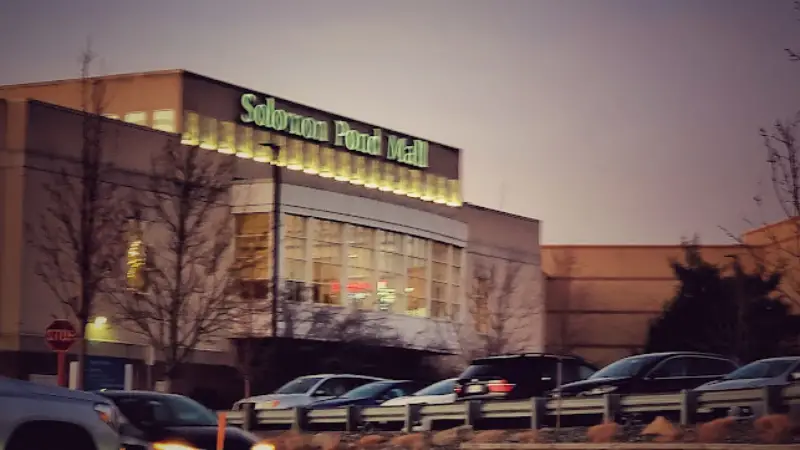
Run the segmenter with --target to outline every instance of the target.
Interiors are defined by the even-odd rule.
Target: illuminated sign
[[[277,108],[275,98],[267,98],[265,102],[259,104],[257,95],[250,93],[241,95],[241,105],[244,111],[240,116],[241,122],[280,132],[284,132],[313,141],[328,143],[338,147],[343,147],[347,150],[377,157],[383,157],[388,160],[419,168],[425,168],[429,166],[428,160],[429,146],[428,142],[420,139],[411,139],[390,135],[384,136],[381,129],[375,127],[371,133],[365,133],[352,128],[347,121],[336,120],[331,123]]]

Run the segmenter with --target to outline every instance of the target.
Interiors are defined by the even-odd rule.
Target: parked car
[[[236,401],[233,406],[232,410],[240,410],[245,403],[255,403],[255,409],[289,409],[309,405],[318,401],[335,398],[355,388],[368,383],[386,380],[381,378],[367,376],[347,374],[338,375],[332,374],[322,374],[299,377],[289,382],[270,394],[255,396]]]
[[[794,356],[790,357],[781,357],[758,360],[743,366],[719,379],[703,384],[694,390],[698,392],[702,392],[760,388],[773,386],[784,387],[800,380],[800,357]],[[756,413],[750,406],[737,406],[720,410],[711,411],[714,415],[721,416],[729,415],[734,416],[749,416]]]
[[[421,388],[420,383],[406,380],[386,380],[384,381],[378,381],[362,385],[338,397],[331,399],[319,401],[311,405],[311,408],[333,408],[351,405],[366,406],[378,406],[391,399],[407,396]]]
[[[705,383],[694,390],[701,392],[712,391],[758,388],[770,386],[785,386],[800,379],[800,357],[779,357],[755,361],[741,367],[717,380]]]
[[[77,450],[120,450],[118,432],[120,414],[113,403],[107,399],[91,393],[52,386],[41,385],[25,381],[0,377],[0,448],[7,450],[27,450],[67,448]]]
[[[557,387],[559,375],[563,383],[586,379],[596,371],[595,367],[577,356],[570,356],[540,353],[495,356],[474,360],[457,379],[454,389],[457,400],[476,399],[519,399],[540,396]]]
[[[114,402],[121,413],[122,418],[120,428],[122,446],[116,449],[131,450],[183,450],[216,448],[218,425],[216,414],[190,398],[179,395],[145,391],[106,391],[98,393]],[[252,434],[235,427],[226,427],[225,448],[229,450],[256,450],[260,439]]]
[[[695,388],[707,382],[719,379],[737,368],[737,363],[720,355],[694,352],[666,352],[633,356],[619,360],[594,373],[586,380],[565,384],[551,393],[553,397],[564,396],[596,396],[610,393],[637,394],[677,392],[682,390]]]
[[[413,393],[409,396],[400,397],[388,400],[381,405],[383,406],[395,406],[413,404],[446,404],[454,402],[456,398],[455,389],[457,378],[450,378],[432,384],[418,391]]]

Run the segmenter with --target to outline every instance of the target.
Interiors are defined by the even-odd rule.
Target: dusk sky
[[[670,244],[697,232],[705,243],[729,243],[720,226],[743,231],[746,217],[758,223],[763,220],[752,199],[759,192],[770,197],[768,173],[758,129],[800,111],[800,64],[787,61],[783,48],[800,45],[800,17],[789,0],[280,0],[137,0],[0,0],[0,84],[77,77],[78,57],[89,36],[102,61],[97,74],[181,68],[375,124],[461,148],[465,201],[542,220],[544,244]]]

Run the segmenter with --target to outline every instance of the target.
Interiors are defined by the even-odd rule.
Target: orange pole
[[[218,426],[217,441],[217,445],[216,450],[224,450],[224,443],[226,431],[226,422],[227,416],[225,412],[218,412]]]

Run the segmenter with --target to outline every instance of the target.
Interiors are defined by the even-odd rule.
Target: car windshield
[[[742,380],[747,379],[770,378],[779,376],[788,370],[797,362],[794,360],[769,360],[767,361],[757,361],[746,365],[732,372],[724,377],[725,380]]]
[[[380,381],[366,384],[349,391],[340,397],[345,398],[354,399],[359,398],[369,398],[378,396],[387,389],[396,384],[395,382]]]
[[[417,396],[440,395],[445,395],[454,393],[455,383],[455,379],[446,379],[430,385],[416,392],[411,395]]]
[[[636,375],[646,366],[656,358],[656,356],[648,355],[644,355],[642,356],[638,356],[626,358],[613,363],[601,369],[590,376],[589,379],[618,378],[623,378],[632,377]]]
[[[197,402],[186,397],[166,395],[162,396],[143,396],[111,397],[126,420],[138,428],[145,428],[155,426],[169,427],[174,426],[217,426],[217,419],[214,413]]]
[[[314,387],[318,382],[322,380],[322,377],[303,377],[292,380],[281,387],[274,392],[276,394],[304,394]]]

